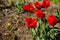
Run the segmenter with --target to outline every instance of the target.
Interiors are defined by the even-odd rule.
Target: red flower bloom
[[[23,9],[27,11],[32,12],[34,11],[34,7],[30,4],[27,4],[23,6]]]
[[[27,11],[32,12],[34,11],[34,9],[33,5],[29,4],[29,10]]]
[[[47,8],[50,6],[50,1],[43,1],[42,3],[42,7]]]
[[[52,26],[56,25],[58,23],[58,19],[54,16],[52,15],[48,17],[48,23]]]
[[[23,6],[23,9],[27,11],[29,10],[29,5],[27,4]]]
[[[25,22],[26,20],[26,26],[29,28],[36,28],[37,24],[37,20],[35,19],[30,18],[26,18]]]
[[[45,16],[45,14],[41,11],[43,10],[36,10],[35,13],[38,18],[44,18]]]
[[[35,2],[34,4],[36,8],[40,8],[41,6],[42,5],[38,2]]]

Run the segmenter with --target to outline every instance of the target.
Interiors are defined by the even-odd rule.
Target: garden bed
[[[0,9],[0,40],[32,40],[32,36],[27,28],[26,29],[25,22],[25,18],[28,17],[36,18],[36,16],[34,14],[34,13],[29,14],[31,13],[27,13],[21,12],[17,13],[16,10],[15,6],[8,7],[7,9],[6,5],[4,9],[3,6],[1,11]],[[54,13],[55,13],[56,9],[58,9],[60,13],[60,6],[58,5],[53,4],[47,9],[46,13],[50,13],[47,15],[50,15]],[[56,39],[59,40],[60,40],[60,36],[59,38]],[[11,31],[11,29],[12,27],[13,29],[12,30],[14,31]],[[0,6],[0,8],[1,8],[1,7]],[[17,36],[16,37],[16,35],[17,35]]]

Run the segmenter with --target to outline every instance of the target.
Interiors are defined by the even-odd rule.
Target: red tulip
[[[50,6],[50,1],[43,1],[42,3],[42,7],[47,8]]]
[[[37,20],[35,19],[30,18],[26,18],[25,22],[26,20],[26,26],[29,28],[36,28],[37,24]]]
[[[34,4],[36,8],[40,8],[41,6],[42,5],[38,2],[35,2]]]
[[[34,7],[30,4],[27,4],[23,6],[23,9],[27,11],[32,12],[34,11]]]
[[[52,15],[48,17],[48,23],[52,26],[56,25],[58,23],[58,19],[54,16]]]
[[[29,10],[27,11],[32,12],[34,11],[34,9],[33,5],[29,4]]]
[[[35,13],[38,18],[45,18],[45,14],[41,11],[43,10],[36,10]]]
[[[27,11],[29,10],[29,5],[27,4],[23,6],[23,9]]]

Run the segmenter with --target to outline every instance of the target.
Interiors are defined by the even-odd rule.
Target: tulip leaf
[[[55,14],[53,15],[57,16],[58,19],[60,16],[60,14],[58,10],[57,10]]]
[[[36,40],[40,40],[39,36],[37,36]]]
[[[36,33],[34,29],[30,29],[30,30],[32,34],[33,37],[34,35],[35,37]]]
[[[50,33],[50,37],[53,39],[55,39],[55,37],[56,37],[58,33],[58,29],[51,29],[49,33]]]
[[[52,0],[52,3],[58,3],[58,0]]]
[[[22,8],[23,4],[22,1],[18,0],[16,0],[16,11],[18,12],[20,12],[24,9]]]

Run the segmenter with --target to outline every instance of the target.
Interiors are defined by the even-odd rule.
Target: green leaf
[[[17,4],[20,6],[22,6],[22,3]]]
[[[39,35],[38,37],[37,35],[36,40],[40,40]]]
[[[52,39],[56,39],[55,38],[58,33],[58,29],[51,29],[50,32],[50,36]]]
[[[21,12],[23,10],[22,6],[23,6],[22,0],[16,0],[16,10],[17,12]]]
[[[59,11],[57,10],[58,15],[59,15]]]
[[[39,20],[40,26],[42,23],[42,19]]]
[[[30,30],[32,34],[33,37],[34,35],[35,37],[36,33],[34,29],[30,29]]]
[[[55,14],[53,14],[59,18],[60,16],[60,14],[58,10],[57,10]]]
[[[52,3],[58,3],[58,0],[52,0]]]
[[[38,28],[35,28],[35,32],[37,33],[38,32]]]
[[[42,29],[41,24],[42,26],[42,21],[43,20],[39,19],[38,24],[39,24],[38,28],[41,30]]]

